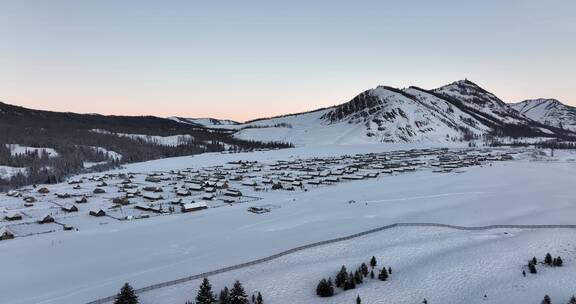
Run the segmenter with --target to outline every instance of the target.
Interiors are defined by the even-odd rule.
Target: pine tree
[[[256,304],[264,304],[264,301],[262,296],[260,292],[258,292],[258,294],[256,298]]]
[[[388,272],[391,276],[392,272],[392,268],[390,267],[388,267]]]
[[[537,258],[535,257],[532,258],[532,262],[535,266],[537,263]]]
[[[346,267],[343,265],[339,273],[336,275],[335,282],[336,287],[342,288],[347,280],[348,280],[348,273]]]
[[[386,281],[388,279],[388,275],[387,271],[385,267],[383,267],[378,277],[378,279],[382,281]]]
[[[352,274],[351,273],[344,285],[343,289],[345,290],[349,290],[354,289],[356,288],[356,284],[355,282]]]
[[[377,261],[375,257],[376,256],[373,256],[370,261],[370,266],[374,269],[377,265]]]
[[[364,263],[362,263],[361,267],[360,265],[360,270],[362,274],[362,275],[366,277],[368,275],[369,271],[368,266]]]
[[[229,296],[229,292],[228,287],[223,287],[225,288],[220,291],[219,300],[219,304],[228,304]]]
[[[330,280],[323,279],[317,284],[316,294],[321,297],[329,297],[333,296],[334,292],[334,290]]]
[[[356,299],[356,304],[361,304],[361,299],[359,295],[358,295]]]
[[[215,296],[212,291],[212,287],[208,279],[204,278],[199,288],[196,298],[196,303],[199,304],[210,304],[216,302],[216,300]]]
[[[529,266],[529,272],[532,274],[536,274],[537,272],[536,266],[534,264],[530,263],[529,262],[528,268]]]
[[[552,255],[551,257],[550,253],[547,253],[545,257],[545,261],[544,259],[545,264],[550,265],[552,265],[553,260],[552,259]]]
[[[139,303],[138,298],[135,294],[134,289],[127,283],[125,283],[121,289],[120,293],[117,295],[114,304],[137,304]]]
[[[569,304],[576,304],[576,297],[573,295],[570,299],[568,303]]]
[[[554,259],[554,266],[561,267],[563,265],[563,261],[559,255],[558,257]]]
[[[229,299],[227,303],[230,304],[249,304],[248,297],[243,287],[239,281],[235,281],[233,288],[230,290]]]
[[[356,271],[354,274],[354,280],[356,284],[362,284],[363,282],[363,276],[360,271]]]
[[[375,275],[373,270],[371,270],[370,273],[370,278],[373,279],[374,279]]]
[[[547,295],[545,295],[541,303],[544,304],[551,304],[551,300],[549,296]]]

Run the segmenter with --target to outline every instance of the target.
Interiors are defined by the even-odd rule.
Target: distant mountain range
[[[335,106],[307,112],[254,120],[245,123],[229,122],[217,120],[210,124],[178,118],[177,121],[213,128],[234,130],[234,137],[247,140],[291,142],[296,145],[374,143],[447,142],[477,140],[502,137],[551,137],[569,139],[576,137],[576,112],[573,107],[566,106],[557,101],[528,100],[517,104],[508,104],[493,94],[468,80],[462,80],[431,90],[414,87],[400,89],[384,86],[379,86],[361,93],[348,102]]]
[[[566,105],[555,99],[534,99],[530,100],[527,100],[517,103],[511,105],[512,108],[529,118],[547,125],[555,126],[556,127],[573,131],[576,131],[576,107]]]

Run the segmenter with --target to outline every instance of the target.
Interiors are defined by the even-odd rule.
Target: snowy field
[[[132,221],[119,221],[109,217],[97,218],[85,215],[86,209],[81,209],[82,215],[66,217],[61,221],[80,229],[76,231],[50,233],[0,242],[0,266],[2,270],[0,303],[81,303],[115,294],[123,282],[129,282],[137,288],[262,258],[294,247],[338,237],[398,222],[432,222],[469,226],[497,224],[573,224],[576,211],[576,173],[576,155],[556,151],[555,157],[527,152],[510,161],[488,163],[449,173],[437,173],[427,170],[381,176],[377,178],[345,182],[309,190],[262,194],[260,200],[188,213],[158,216]],[[574,277],[566,274],[574,270],[574,232],[562,230],[539,231],[521,230],[470,232],[441,229],[403,227],[354,240],[309,250],[249,269],[223,274],[213,278],[216,289],[240,278],[249,291],[261,290],[268,303],[351,303],[358,293],[369,303],[377,303],[384,298],[394,303],[419,303],[424,297],[447,303],[483,303],[483,293],[494,303],[537,303],[546,292],[564,302],[573,291]],[[148,172],[221,165],[234,160],[257,160],[263,163],[300,158],[346,155],[408,148],[404,146],[361,145],[311,147],[250,153],[201,155],[134,164],[113,172]],[[359,289],[325,300],[314,297],[314,288],[320,278],[333,275],[343,263],[356,267],[374,254],[396,269],[391,281],[383,287],[376,281],[365,284]],[[532,256],[543,256],[548,250],[565,258],[566,267],[547,270],[533,277],[521,278],[521,266]],[[141,295],[144,303],[179,303],[193,295],[197,281]],[[248,206],[277,205],[270,213],[256,214],[246,212]],[[55,191],[69,188],[69,184],[50,186]],[[1,199],[5,209],[15,202]],[[286,302],[292,293],[297,301]],[[110,193],[102,196],[109,200],[114,196]],[[50,202],[40,201],[39,205],[49,206]],[[286,283],[275,284],[276,278]],[[104,204],[90,200],[89,204]]]
[[[354,303],[359,294],[364,303],[390,303],[403,304],[420,303],[425,299],[430,303],[538,303],[545,294],[550,294],[555,303],[566,303],[574,291],[573,287],[576,283],[576,240],[573,230],[529,230],[501,229],[473,232],[436,228],[425,228],[402,227],[341,243],[321,247],[294,254],[250,268],[209,277],[216,291],[238,280],[243,281],[248,294],[260,291],[268,304],[298,303],[322,303],[339,304]],[[320,298],[315,295],[316,285],[321,278],[334,277],[342,265],[346,265],[351,272],[364,263],[368,264],[371,256],[376,256],[380,264],[393,269],[392,276],[385,282],[368,278],[354,290],[344,291],[340,289],[333,298]],[[200,280],[141,294],[141,304],[170,303],[183,303],[194,298]],[[533,255],[543,259],[546,252],[563,256],[566,266],[557,268],[538,266],[539,274],[521,275],[524,269],[527,273],[526,263]]]

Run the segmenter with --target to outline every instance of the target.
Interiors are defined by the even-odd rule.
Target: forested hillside
[[[71,174],[108,169],[126,163],[209,152],[228,151],[243,151],[256,149],[289,147],[281,143],[267,143],[240,140],[231,136],[228,131],[211,130],[152,116],[136,117],[65,113],[34,110],[0,103],[0,168],[17,169],[15,174],[0,174],[0,189],[35,183],[53,183],[61,181]],[[57,151],[54,155],[47,155],[46,149]]]

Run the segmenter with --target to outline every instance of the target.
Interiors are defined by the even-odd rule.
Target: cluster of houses
[[[491,149],[464,149],[460,150],[438,149],[416,149],[410,150],[363,154],[284,160],[264,164],[256,161],[238,160],[214,166],[148,173],[113,173],[73,178],[66,184],[38,187],[34,186],[7,192],[7,202],[0,201],[0,207],[4,207],[0,224],[0,240],[10,239],[17,236],[10,227],[23,223],[41,225],[60,223],[65,231],[72,228],[64,223],[68,217],[81,216],[127,220],[179,213],[197,212],[212,207],[218,207],[272,197],[271,193],[283,193],[288,194],[292,191],[308,191],[317,187],[330,186],[340,183],[378,178],[382,176],[429,169],[435,172],[450,172],[455,169],[481,165],[489,162],[510,160],[515,152]],[[248,211],[255,214],[271,213],[271,208],[251,206]]]

